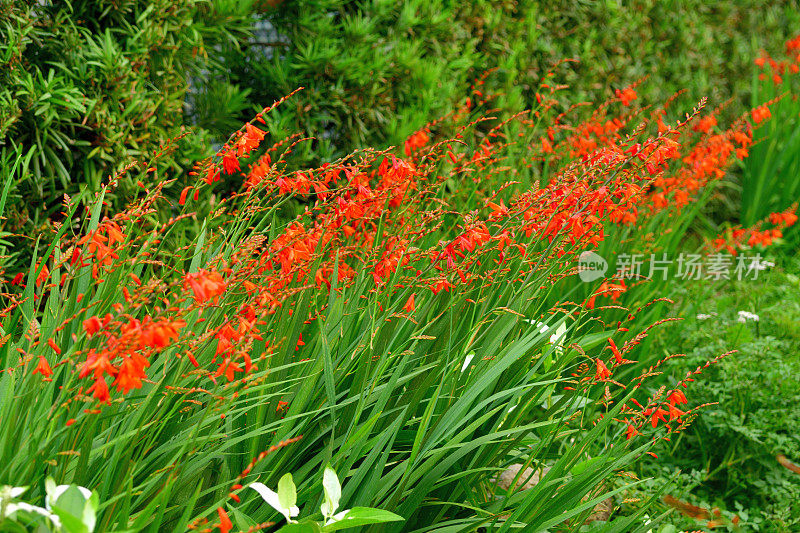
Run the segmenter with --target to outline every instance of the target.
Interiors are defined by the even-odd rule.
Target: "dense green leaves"
[[[798,26],[800,9],[796,1],[778,3],[758,0],[704,4],[682,0],[618,2],[518,0],[459,2],[419,0],[396,2],[377,0],[315,0],[311,2],[284,2],[259,14],[254,39],[220,52],[229,70],[203,90],[227,102],[236,97],[222,89],[229,82],[249,91],[248,99],[259,109],[300,86],[305,88],[292,102],[269,117],[270,130],[279,138],[300,131],[316,139],[300,149],[292,157],[297,166],[329,161],[364,146],[401,145],[408,135],[453,108],[452,104],[465,96],[468,83],[488,69],[497,69],[489,81],[489,89],[499,93],[498,106],[515,111],[536,106],[535,88],[556,62],[571,58],[580,61],[566,66],[558,80],[571,86],[566,106],[581,100],[603,99],[619,89],[649,75],[639,97],[648,102],[662,102],[678,91],[686,90],[689,104],[708,96],[713,108],[732,97],[736,99],[722,111],[728,118],[740,114],[748,103],[750,66],[760,47],[777,50]],[[223,118],[207,118],[220,124]]]
[[[201,311],[182,277],[213,264],[235,278],[246,256],[264,253],[299,212],[323,196],[317,191],[299,198],[258,189],[230,198],[238,178],[204,187],[195,204],[177,204],[175,186],[147,212],[118,218],[126,236],[101,265],[67,264],[74,234],[90,233],[132,198],[157,194],[165,176],[189,179],[180,171],[193,156],[208,155],[245,116],[302,85],[307,88],[263,118],[275,141],[299,131],[316,137],[293,148],[289,167],[329,161],[359,147],[401,145],[408,135],[448,112],[470,93],[470,80],[497,66],[483,90],[499,90],[497,115],[534,106],[537,86],[556,59],[580,57],[581,65],[563,65],[572,103],[594,91],[607,93],[652,73],[639,98],[653,104],[688,84],[692,100],[709,93],[722,100],[741,82],[731,65],[730,56],[754,53],[748,37],[754,15],[734,3],[690,9],[682,2],[595,3],[386,1],[240,2],[235,0],[55,2],[0,1],[0,212],[5,218],[0,241],[26,286],[1,295],[10,307],[1,329],[0,419],[8,430],[0,432],[0,481],[30,485],[31,502],[50,491],[49,477],[93,488],[91,500],[68,488],[55,511],[77,531],[96,519],[98,531],[165,531],[230,519],[242,530],[270,520],[286,531],[328,531],[376,524],[375,531],[577,530],[599,504],[647,488],[646,499],[606,524],[611,532],[651,527],[641,516],[667,486],[670,476],[661,471],[658,488],[625,475],[652,445],[648,438],[626,441],[623,404],[642,388],[606,387],[593,371],[612,334],[639,342],[640,363],[619,370],[614,379],[632,378],[673,349],[636,335],[663,316],[670,282],[632,283],[620,305],[588,317],[582,305],[597,287],[576,281],[564,231],[549,239],[531,230],[533,266],[498,249],[467,267],[469,275],[505,265],[480,282],[437,293],[419,279],[400,284],[400,268],[381,284],[366,267],[340,286],[337,272],[356,252],[343,245],[327,286],[313,277],[322,254],[287,278],[284,299],[257,322],[264,334],[242,348],[258,364],[242,378],[226,378],[216,336],[252,294],[242,283]],[[426,172],[453,176],[425,193],[426,206],[400,225],[374,220],[374,253],[382,252],[382,238],[408,235],[438,208],[442,223],[415,242],[435,257],[464,221],[493,201],[536,186],[551,175],[549,166],[530,163],[551,123],[525,131],[512,122],[492,133],[518,142],[490,164],[480,188],[454,170],[456,156],[424,162]],[[114,312],[127,324],[192,309],[180,317],[180,340],[151,355],[145,382],[103,404],[91,399],[87,387],[107,376],[79,375],[102,342],[115,345],[117,337],[92,338],[81,320]],[[740,368],[723,366],[707,401],[730,394],[764,419],[753,425],[741,412],[710,417],[708,434],[746,443],[725,453],[718,475],[745,455],[798,450],[778,425],[795,423],[795,411],[771,407],[768,393],[723,385]],[[610,226],[599,252],[611,260],[617,252],[679,251],[692,248],[685,235],[715,190],[710,186],[682,211],[665,209],[632,226]],[[798,391],[780,376],[796,369],[781,357],[795,347],[792,341],[759,338],[758,330],[742,346],[761,358],[774,355],[776,369],[749,368],[752,379],[781,383],[777,390],[790,397]],[[793,171],[796,125],[780,123],[769,166],[758,167],[762,193]],[[523,491],[500,487],[496,478],[510,466],[538,469],[539,481]],[[795,18],[790,6],[768,6],[753,1],[777,40]],[[462,131],[457,152],[467,156],[487,138],[488,121]],[[198,127],[193,139],[162,147],[186,121]],[[101,187],[101,181],[137,158],[116,187]],[[696,354],[697,365],[726,347],[692,337],[709,346]],[[731,325],[726,341],[745,339],[751,325]],[[702,459],[687,454],[704,469],[717,459],[698,442]],[[37,362],[50,359],[53,377],[31,373]],[[726,500],[745,481],[731,473]],[[783,313],[783,328],[793,332],[795,314]],[[413,311],[400,312],[415,290]]]
[[[659,332],[655,348],[685,351],[687,366],[700,364],[711,355],[733,349],[738,350],[709,370],[708,375],[695,384],[698,401],[716,403],[707,407],[686,433],[672,443],[664,443],[656,449],[661,461],[642,467],[643,476],[656,476],[656,484],[680,471],[679,490],[670,490],[677,497],[705,507],[719,506],[728,518],[738,514],[743,527],[767,531],[793,531],[800,523],[800,515],[793,503],[800,495],[798,475],[780,464],[776,456],[783,454],[796,462],[800,454],[800,385],[795,377],[800,371],[800,329],[797,322],[800,317],[800,281],[797,276],[800,258],[790,252],[769,256],[779,264],[761,274],[759,281],[724,281],[688,284],[676,293],[688,319],[682,328]],[[675,524],[692,528],[693,520],[676,518]],[[753,313],[760,319],[742,318],[738,311]]]
[[[31,2],[26,0],[1,0],[0,5],[0,155],[3,162],[33,150],[35,155],[13,181],[6,204],[7,231],[23,235],[15,238],[18,269],[28,261],[34,238],[56,221],[61,221],[61,200],[65,193],[89,204],[92,196],[109,177],[136,160],[146,162],[167,140],[180,134],[190,81],[216,65],[208,59],[207,48],[243,37],[249,25],[249,9],[246,1],[234,10],[220,0],[106,2],[102,1]],[[152,185],[156,176],[133,171],[120,179],[118,187],[107,195],[110,211],[120,210],[141,192],[137,179]],[[192,158],[209,153],[201,132],[183,141],[178,151],[159,159],[159,168],[180,168]],[[222,113],[237,113],[241,109],[233,104]]]

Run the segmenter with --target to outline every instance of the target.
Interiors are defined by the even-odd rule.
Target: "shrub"
[[[687,89],[692,102],[708,96],[715,103],[737,98],[724,112],[726,120],[740,115],[749,103],[747,60],[756,57],[751,35],[758,35],[768,49],[778,46],[798,24],[797,2],[776,3],[759,0],[705,4],[641,0],[631,3],[520,0],[516,1],[455,3],[417,0],[405,2],[319,0],[311,3],[284,2],[258,16],[261,34],[245,46],[221,52],[230,71],[219,79],[250,89],[249,99],[260,106],[271,102],[303,85],[306,89],[288,106],[268,118],[270,131],[278,137],[299,131],[316,139],[294,154],[297,168],[327,162],[364,146],[400,145],[411,133],[464,97],[466,82],[487,69],[497,68],[490,90],[502,94],[496,104],[508,111],[536,107],[535,91],[552,64],[565,58],[578,59],[560,79],[571,85],[570,98],[560,102],[566,107],[580,100],[601,100],[647,75],[651,79],[641,89],[644,101],[663,102],[678,90]]]
[[[166,141],[180,132],[189,77],[215,65],[207,61],[207,50],[223,41],[239,38],[247,28],[247,9],[230,2],[195,0],[187,2],[125,0],[121,2],[71,0],[63,2],[32,2],[25,0],[3,0],[0,4],[0,158],[4,161],[16,159],[16,153],[35,153],[24,168],[20,166],[7,195],[7,231],[20,234],[13,249],[26,264],[32,244],[51,222],[60,220],[60,204],[65,193],[81,202],[100,189],[102,181],[136,160],[146,160]],[[111,212],[119,211],[141,191],[133,179],[121,178],[116,189],[105,195]],[[208,153],[199,141],[180,152],[159,157],[160,167],[174,169]]]
[[[358,148],[400,143],[432,117],[444,114],[464,97],[470,73],[483,63],[477,52],[478,39],[468,21],[470,15],[486,8],[485,3],[455,5],[417,1],[400,4],[391,2],[345,3],[333,0],[319,0],[308,3],[285,2],[261,15],[257,38],[241,47],[223,51],[230,81],[251,90],[250,99],[258,104],[267,104],[300,87],[306,87],[291,103],[267,118],[272,133],[279,137],[302,131],[316,137],[315,142],[302,144],[293,154],[298,165],[315,164],[332,160]]]

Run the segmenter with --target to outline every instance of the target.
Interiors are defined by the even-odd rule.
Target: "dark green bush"
[[[224,0],[192,0],[178,3],[171,0],[78,0],[35,2],[28,0],[0,0],[0,150],[3,161],[13,161],[17,152],[35,151],[27,166],[20,166],[8,194],[5,229],[35,237],[59,214],[62,196],[98,191],[100,182],[135,159],[146,159],[166,141],[180,133],[190,80],[222,66],[208,59],[208,50],[224,41],[235,42],[244,36],[249,24],[250,3]],[[111,209],[119,209],[138,192],[137,178],[149,184],[158,177],[155,173],[147,176],[132,172],[106,200]],[[162,160],[160,165],[178,167],[198,154],[200,133],[184,141],[181,150]]]
[[[396,144],[428,121],[449,111],[455,98],[467,94],[469,75],[484,62],[477,52],[479,38],[474,35],[469,20],[485,6],[485,2],[454,4],[422,1],[400,2],[344,2],[328,0],[315,0],[308,2],[284,2],[275,10],[267,11],[257,29],[256,38],[240,51],[235,48],[224,53],[232,82],[252,90],[250,97],[258,106],[266,105],[301,86],[306,89],[272,114],[270,126],[278,138],[300,131],[315,135],[317,139],[296,151],[296,156],[304,161],[330,160],[358,147]]]
[[[557,78],[571,85],[571,99],[613,95],[614,88],[621,88],[647,75],[651,77],[640,93],[644,101],[663,101],[679,89],[686,89],[692,103],[707,95],[715,106],[736,94],[737,100],[725,111],[738,115],[748,101],[751,66],[759,47],[780,48],[800,20],[797,2],[771,2],[763,0],[712,2],[638,0],[630,3],[563,0],[553,1],[520,0],[453,2],[439,0],[371,1],[316,0],[305,2],[285,2],[259,16],[262,32],[246,46],[222,51],[232,84],[248,88],[255,108],[267,104],[300,86],[307,88],[272,117],[271,130],[278,136],[301,131],[317,138],[295,154],[299,164],[329,160],[360,147],[402,143],[406,136],[449,109],[454,101],[466,95],[467,82],[489,68],[498,68],[489,81],[504,94],[497,104],[514,110],[532,106],[536,84],[555,62],[567,58],[580,59]]]

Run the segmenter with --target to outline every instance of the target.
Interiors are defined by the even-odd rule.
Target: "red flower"
[[[607,367],[604,362],[597,358],[596,361],[596,372],[595,379],[598,381],[606,381],[611,375],[611,373]]]
[[[771,117],[771,111],[767,105],[763,105],[752,109],[752,116],[753,120],[756,124],[760,124],[763,121]]]
[[[614,356],[617,363],[617,364],[621,364],[624,360],[621,353],[618,348],[613,339],[609,338],[608,340],[611,351]]]
[[[794,209],[790,209],[782,213],[774,213],[770,214],[769,219],[770,223],[777,226],[782,226],[789,227],[793,225],[798,219],[797,215],[794,213]]]
[[[160,349],[170,345],[179,335],[179,329],[186,325],[185,321],[180,320],[170,321],[169,319],[163,318],[157,321],[152,321],[148,316],[142,323],[139,335],[139,343],[140,347],[151,347],[156,349]]]
[[[238,157],[248,154],[259,146],[265,135],[265,132],[247,122],[246,127],[246,132],[236,143]]]
[[[93,316],[83,321],[83,327],[88,336],[90,337],[99,331],[103,327],[100,320],[97,316]]]
[[[404,304],[403,310],[409,313],[413,312],[415,309],[415,294],[412,294],[408,299],[405,305]]]
[[[414,152],[425,145],[429,140],[429,136],[427,132],[423,129],[412,134],[405,142],[404,150],[406,155],[410,157],[412,154]]]
[[[227,174],[232,174],[240,169],[240,165],[235,153],[231,150],[227,150],[223,155],[223,168]]]
[[[207,169],[206,175],[203,179],[205,183],[210,185],[215,182],[220,180],[220,172],[217,166],[213,165]],[[198,192],[195,191],[194,199],[197,200],[197,196]],[[236,167],[238,167],[238,160],[235,160]],[[224,159],[223,162],[224,165]]]
[[[668,395],[667,400],[672,404],[687,404],[688,402],[686,397],[684,393],[679,390],[675,390]]]
[[[48,339],[47,343],[53,350],[57,355],[61,355],[61,350],[57,345],[53,339]]]
[[[99,354],[93,350],[90,350],[86,361],[83,365],[79,374],[79,378],[83,378],[94,372],[94,374],[96,379],[102,379],[105,373],[114,377],[117,372],[117,368],[113,366],[109,360],[108,352],[104,351]]]
[[[144,370],[145,367],[149,366],[149,362],[145,358],[138,354],[134,354],[130,357],[126,357],[120,366],[118,376],[113,384],[119,391],[126,395],[132,389],[138,389],[142,387],[141,379],[146,377]]]
[[[226,511],[221,507],[217,509],[220,522],[221,523],[217,526],[221,533],[229,533],[233,527],[233,525]]]
[[[222,364],[220,364],[218,369],[214,376],[214,377],[218,377],[224,374],[228,381],[235,381],[235,372],[244,372],[244,370],[238,365],[230,360],[230,358],[225,358]]]
[[[187,195],[190,190],[194,188],[193,186],[186,186],[182,191],[179,198],[179,205],[184,205],[186,201]]]
[[[657,428],[658,420],[667,421],[665,417],[670,413],[660,407],[657,408],[650,408],[645,410],[644,413],[645,416],[651,416],[651,423],[653,428]]]
[[[632,101],[638,98],[638,95],[632,87],[627,87],[622,90],[616,90],[615,93],[616,97],[620,99],[621,103],[625,106],[629,106]]]
[[[45,264],[43,265],[42,265],[40,273],[37,278],[35,282],[37,286],[38,286],[45,282],[49,276],[50,274],[49,268],[48,268],[46,264]]]
[[[450,288],[455,286],[446,279],[441,278],[430,286],[430,287],[435,296],[436,295],[443,290],[448,293]]]
[[[110,396],[108,387],[104,378],[97,377],[94,384],[86,392],[92,392],[95,398],[102,403],[109,403]]]
[[[668,408],[669,415],[670,417],[670,421],[677,419],[680,423],[680,417],[686,413],[676,407],[672,404],[670,404]]]
[[[38,373],[42,375],[48,381],[53,374],[53,372],[51,368],[47,361],[43,356],[39,356],[39,361],[34,371],[33,372],[34,374]]]
[[[708,133],[712,128],[718,124],[717,120],[713,115],[709,115],[702,118],[693,126],[693,130],[705,133]]]
[[[191,288],[197,301],[201,303],[218,296],[225,291],[226,285],[221,275],[215,271],[208,271],[201,269],[196,273],[186,274],[185,279],[185,284]]]

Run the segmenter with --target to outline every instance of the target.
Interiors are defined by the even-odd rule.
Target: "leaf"
[[[254,526],[257,526],[258,522],[248,515],[234,507],[231,507],[230,509],[233,516],[233,520],[237,528],[241,530],[246,530]]]
[[[323,488],[325,496],[325,500],[321,507],[322,514],[327,518],[335,514],[341,498],[341,486],[335,471],[330,466],[326,466],[323,475]]]
[[[362,507],[354,507],[348,511],[342,519],[334,523],[327,525],[322,528],[322,532],[329,532],[349,528],[380,523],[402,521],[406,519],[391,512],[379,509]]]
[[[319,533],[326,530],[320,528],[320,526],[315,522],[304,522],[302,523],[296,523],[288,524],[283,527],[279,530],[278,529],[279,533]]]
[[[296,489],[291,473],[287,473],[278,481],[278,499],[281,506],[285,509],[290,509],[295,505],[297,500]]]
[[[299,509],[295,506],[284,507],[281,502],[278,494],[267,487],[262,483],[258,482],[250,483],[250,487],[258,492],[264,500],[268,504],[283,515],[290,522],[291,518],[299,514]],[[294,486],[290,476],[289,481],[291,484],[291,490],[294,490]],[[279,483],[279,491],[280,489],[280,481]],[[286,476],[280,480],[282,481]]]
[[[570,473],[574,476],[577,476],[584,472],[588,467],[596,463],[606,460],[602,457],[595,457],[583,461],[573,466]]]
[[[99,496],[97,492],[92,492],[90,498],[85,503],[82,516],[82,522],[86,525],[90,532],[93,531],[96,525],[97,511],[99,504]]]
[[[58,516],[61,522],[63,531],[70,533],[90,533],[89,529],[85,525],[80,518],[65,510],[58,506],[54,506],[51,511]]]
[[[63,510],[77,517],[82,517],[85,505],[87,500],[78,488],[77,486],[71,485],[59,495],[53,505],[57,506]]]

